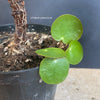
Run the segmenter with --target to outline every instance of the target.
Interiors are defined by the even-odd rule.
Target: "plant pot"
[[[41,80],[39,74],[39,67],[34,67],[36,68],[33,68],[25,70],[16,71],[4,72],[0,72],[0,100],[54,100],[54,97],[56,89],[56,85],[51,85],[47,84],[42,81]],[[28,25],[28,31],[34,31],[34,30],[38,32],[42,32],[49,33],[50,29],[50,27],[41,25]],[[14,32],[14,26],[12,25],[8,25],[10,26],[4,26],[0,27],[0,29],[1,35],[5,33],[5,32],[12,33],[13,30]],[[0,38],[0,42],[1,42],[6,38],[2,38],[1,40]]]

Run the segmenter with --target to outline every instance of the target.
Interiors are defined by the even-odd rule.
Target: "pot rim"
[[[0,25],[0,27],[4,27],[13,26],[15,27],[15,24],[11,23],[12,24],[8,24]],[[29,25],[39,25],[48,27],[52,27],[49,25],[37,24],[26,24]]]
[[[40,67],[36,67],[34,68],[24,69],[15,71],[11,71],[5,72],[0,72],[0,74],[14,74],[26,72],[38,70],[39,68]]]
[[[12,25],[13,26],[14,26],[13,22],[12,24],[8,24],[0,25],[0,27],[7,27]]]

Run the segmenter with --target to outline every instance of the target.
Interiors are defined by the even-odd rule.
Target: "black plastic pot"
[[[38,67],[34,68],[25,70],[16,71],[6,72],[0,72],[0,100],[54,100],[54,97],[56,89],[56,85],[51,85],[47,84],[42,81],[41,80],[39,74],[39,68]],[[50,29],[50,27],[41,25],[28,25],[28,31],[34,31],[49,33]],[[4,26],[0,27],[0,31],[2,35],[3,34],[6,32],[9,32],[9,34],[11,33],[12,35],[12,29],[14,32],[14,26],[12,25],[8,26]],[[0,39],[1,41],[0,42],[2,42],[3,38],[1,39]]]

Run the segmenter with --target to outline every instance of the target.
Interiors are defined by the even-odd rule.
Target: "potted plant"
[[[25,2],[22,0],[8,0],[9,3],[12,10],[12,16],[14,17],[15,25],[15,32],[13,36],[13,34],[9,34],[8,35],[9,31],[8,29],[7,37],[4,37],[5,35],[1,33],[0,56],[0,100],[54,100],[54,96],[56,88],[56,84],[60,83],[60,82],[64,81],[68,74],[69,66],[69,64],[73,64],[73,65],[77,64],[82,60],[83,56],[83,50],[81,45],[78,41],[82,35],[83,31],[83,28],[81,23],[79,19],[75,16],[67,14],[65,14],[57,18],[53,23],[51,27],[51,34],[52,35],[48,35],[50,32],[47,32],[48,34],[42,34],[43,33],[43,29],[47,30],[48,29],[50,31],[50,27],[46,26],[33,25],[27,25],[27,16],[25,8]],[[34,26],[36,31],[37,27],[41,28],[42,31],[40,35],[35,32],[26,32],[27,28],[29,29],[31,26],[31,28]],[[5,31],[8,26],[4,27],[2,27]]]

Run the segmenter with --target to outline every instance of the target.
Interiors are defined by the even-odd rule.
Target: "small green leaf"
[[[68,74],[69,66],[69,64],[66,58],[65,57],[63,58],[54,59],[52,58],[47,58],[43,59],[43,60],[40,65],[39,73],[41,78],[45,83],[50,84],[57,84],[63,81],[64,81]]]
[[[80,63],[81,59],[82,61],[83,55],[83,49],[80,43],[76,40],[75,41],[71,41],[67,50],[66,51],[66,56],[70,64],[76,65],[76,64]]]
[[[36,51],[37,54],[43,56],[51,58],[60,58],[65,56],[65,53],[62,49],[58,48],[47,48],[45,49],[41,49]]]
[[[53,23],[51,27],[51,32],[52,36],[55,40],[60,41],[61,41],[62,39],[63,43],[68,44],[70,41],[75,40],[79,40],[82,35],[83,31],[83,28],[80,20],[75,16],[67,14],[64,15],[60,16],[53,22]]]

